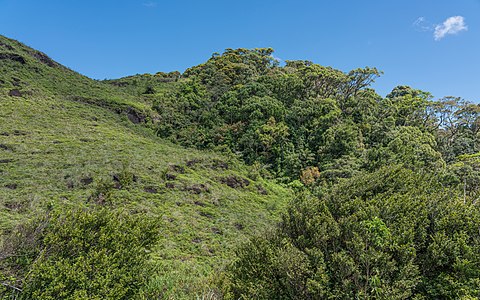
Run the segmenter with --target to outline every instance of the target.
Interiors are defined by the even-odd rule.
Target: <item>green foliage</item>
[[[112,211],[108,208],[88,208],[86,209],[68,210],[64,212],[53,212],[49,217],[47,224],[38,237],[39,241],[36,256],[24,281],[22,297],[26,299],[130,299],[136,295],[145,282],[149,274],[148,262],[150,250],[158,238],[158,225],[153,222],[143,215],[131,215],[125,212],[118,212]]]
[[[219,147],[228,151],[200,151],[192,148],[186,149],[158,137],[153,130],[168,122],[163,118],[181,116],[163,109],[187,109],[185,119],[196,113],[204,104],[205,86],[183,78],[178,73],[134,76],[117,80],[99,82],[82,76],[55,63],[52,67],[32,55],[34,50],[16,42],[0,36],[0,54],[11,53],[24,58],[25,64],[12,60],[0,60],[0,176],[0,297],[10,297],[15,288],[24,289],[23,281],[37,258],[36,246],[7,247],[15,228],[27,228],[30,220],[35,220],[52,210],[93,205],[114,211],[127,211],[142,218],[155,220],[161,234],[148,255],[152,266],[140,283],[131,285],[139,292],[139,297],[149,299],[162,298],[189,299],[214,288],[211,274],[220,273],[232,257],[231,253],[238,242],[278,220],[279,212],[291,197],[290,191],[272,181],[268,171],[262,164],[253,180],[249,178],[249,186],[233,188],[221,181],[226,177],[247,179],[251,169],[239,162],[235,153],[223,145]],[[67,272],[66,266],[72,266],[72,270],[78,270],[79,264],[73,257],[60,259],[58,269]],[[165,104],[159,114],[151,107],[165,95],[171,100],[172,106]],[[18,244],[29,244],[37,226],[18,237]],[[45,256],[41,267],[52,271],[49,278],[53,280],[56,264]],[[194,115],[198,122],[207,122],[211,117],[207,113]],[[19,89],[23,96],[8,96],[11,89]],[[155,90],[155,94],[142,94],[149,84]],[[185,102],[173,107],[177,93]],[[183,134],[185,141],[193,140],[186,129]],[[98,263],[112,262],[111,258],[99,259]],[[134,275],[127,270],[123,282]],[[95,263],[89,254],[82,259]],[[34,279],[43,280],[39,272]],[[174,126],[171,131],[179,130],[181,126]],[[81,280],[70,273],[69,278]],[[192,124],[188,130],[197,129]],[[103,268],[114,273],[115,269]]]
[[[182,73],[177,72],[136,75],[113,80],[95,81],[68,70],[44,54],[0,36],[0,241],[1,249],[0,264],[1,296],[23,289],[29,298],[172,298],[213,297],[297,299],[375,299],[470,299],[479,298],[478,187],[480,183],[479,146],[479,105],[452,96],[435,101],[429,93],[406,86],[395,87],[384,99],[369,87],[382,72],[368,67],[345,72],[306,61],[287,61],[282,66],[273,56],[273,48],[229,49]],[[297,197],[284,213],[279,227],[252,239],[245,247],[237,247],[240,240],[271,225],[290,197],[290,188]],[[51,214],[34,227],[26,221],[53,210]],[[234,250],[238,255],[226,274],[220,274],[231,260]],[[156,242],[149,219],[158,226]],[[90,208],[58,211],[70,205]],[[286,189],[266,178],[285,183]],[[191,148],[182,148],[157,137]],[[238,157],[251,166],[241,165]],[[145,245],[136,247],[141,239]]]
[[[445,164],[440,152],[436,151],[437,145],[434,137],[431,133],[422,132],[418,127],[403,126],[391,132],[389,138],[385,139],[386,146],[371,149],[368,153],[369,159],[368,163],[371,168],[375,168],[381,166],[391,164],[402,164],[406,167],[419,171],[424,170],[433,171],[437,170],[440,171],[444,169]]]
[[[351,103],[353,98],[361,94],[366,97],[362,92],[381,73],[374,69],[368,68],[354,70],[347,74],[334,69],[303,61],[287,62],[286,67],[280,67],[272,57],[273,49],[228,49],[221,55],[215,55],[206,63],[187,70],[183,75],[186,79],[179,86],[176,93],[158,96],[153,108],[162,116],[158,126],[158,133],[184,145],[202,148],[225,145],[235,152],[239,152],[248,164],[258,161],[268,165],[277,176],[283,176],[291,180],[296,179],[301,170],[310,165],[320,165],[345,154],[357,153],[361,147],[361,132],[355,128],[357,124],[342,117],[342,113],[357,106]],[[196,94],[198,106],[190,107],[191,97],[186,97],[184,87],[200,84],[204,88],[201,93]],[[273,131],[283,131],[281,140],[272,141],[279,137],[272,137]],[[272,129],[272,119],[278,128]]]
[[[283,240],[279,237],[269,234],[268,237],[264,236],[255,237],[245,246],[237,250],[237,255],[242,259],[231,266],[231,271],[235,276],[232,281],[230,287],[230,293],[226,296],[235,299],[310,299],[313,293],[318,297],[325,296],[323,285],[327,282],[328,278],[322,273],[322,257],[317,257],[318,261],[316,267],[312,268],[309,256],[299,250],[287,241]]]
[[[269,299],[278,295],[279,299],[316,299],[323,298],[346,299],[395,299],[418,298],[452,299],[479,297],[478,288],[480,239],[478,228],[480,221],[480,211],[477,206],[463,203],[458,195],[434,183],[436,178],[429,176],[423,178],[410,171],[393,166],[368,175],[363,174],[335,187],[329,194],[318,198],[302,193],[289,207],[275,233],[255,238],[237,251],[238,260],[230,268],[231,294],[235,299],[261,298]],[[279,261],[285,262],[281,267]]]
[[[268,166],[275,175],[289,181],[298,179],[301,171],[310,166],[317,166],[324,175],[319,184],[328,186],[364,170],[373,170],[389,164],[403,163],[407,167],[417,170],[442,170],[447,162],[452,161],[454,155],[477,152],[476,141],[478,108],[473,104],[450,98],[435,102],[429,93],[404,86],[397,87],[384,99],[368,87],[382,73],[374,68],[357,69],[346,73],[306,61],[288,61],[285,66],[278,66],[272,57],[273,49],[228,49],[222,54],[217,54],[205,63],[187,70],[183,75],[182,83],[174,85],[168,92],[156,95],[154,108],[161,116],[156,129],[159,134],[183,145],[204,148],[225,146],[235,153],[239,153],[248,164],[258,161]],[[282,127],[281,139],[275,142],[274,131],[271,120],[275,120],[276,127]]]

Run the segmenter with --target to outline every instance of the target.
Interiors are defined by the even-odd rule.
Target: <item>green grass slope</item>
[[[152,255],[157,270],[145,288],[147,294],[174,298],[191,297],[206,291],[211,277],[225,266],[234,247],[249,235],[275,222],[279,212],[291,196],[288,190],[257,175],[254,170],[240,163],[234,158],[211,152],[185,149],[160,139],[148,128],[148,123],[154,116],[142,99],[123,92],[115,86],[91,80],[60,65],[41,53],[12,40],[0,36],[0,237],[19,224],[54,207],[77,207],[92,202],[101,203],[108,200],[112,208],[121,208],[150,215],[161,221],[161,238]]]
[[[140,116],[142,121],[150,121],[156,117],[148,104],[143,102],[143,98],[133,96],[120,90],[118,87],[88,78],[65,67],[54,61],[45,54],[24,45],[17,41],[0,36],[0,88],[7,90],[17,96],[49,95],[68,100],[85,103],[89,103],[108,108],[120,113]]]

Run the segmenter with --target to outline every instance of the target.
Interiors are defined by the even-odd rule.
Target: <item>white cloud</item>
[[[447,35],[451,35],[456,34],[462,31],[467,31],[468,29],[463,16],[455,16],[451,17],[450,17],[443,22],[443,24],[438,24],[440,25],[435,26],[434,35],[435,40],[440,40],[446,36]]]

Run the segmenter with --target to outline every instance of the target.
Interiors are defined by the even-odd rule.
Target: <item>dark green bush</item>
[[[275,233],[255,238],[251,242],[237,250],[237,259],[230,269],[231,295],[235,299],[420,299],[478,299],[480,295],[480,233],[477,228],[480,223],[480,210],[476,205],[465,202],[456,192],[442,187],[434,176],[421,176],[410,171],[395,167],[386,168],[369,175],[363,174],[337,186],[328,194],[317,198],[305,193],[300,195],[289,207]]]
[[[29,233],[30,244],[17,244],[16,253],[28,259],[23,264],[26,271],[24,275],[21,298],[26,299],[132,299],[144,284],[149,271],[148,262],[150,248],[157,241],[158,229],[155,222],[142,215],[132,215],[123,211],[114,211],[104,207],[95,206],[87,208],[53,212],[36,227],[33,235]]]

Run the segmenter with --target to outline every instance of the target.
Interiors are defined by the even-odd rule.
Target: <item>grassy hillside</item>
[[[273,49],[230,49],[181,74],[177,72],[136,75],[114,80],[96,81],[80,75],[49,59],[46,55],[8,39],[0,37],[0,295],[21,294],[21,299],[262,299],[382,298],[479,299],[480,281],[479,191],[480,181],[480,105],[453,97],[434,100],[428,92],[398,85],[384,98],[370,86],[382,73],[375,68],[356,69],[347,73],[307,61],[287,61],[282,66],[272,57]],[[294,194],[278,182],[294,187]]]
[[[285,204],[291,196],[288,190],[259,176],[257,171],[238,162],[235,158],[208,151],[186,149],[160,139],[147,127],[155,121],[155,114],[144,100],[115,86],[89,79],[60,65],[41,53],[12,40],[0,36],[0,236],[4,236],[19,224],[43,214],[53,208],[67,209],[91,204],[108,205],[113,210],[126,210],[155,218],[160,222],[160,239],[151,255],[156,270],[145,289],[145,295],[182,298],[208,292],[209,276],[221,270],[229,259],[232,249],[248,235],[274,223]]]
[[[38,95],[55,97],[78,102],[95,104],[95,105],[109,108],[117,112],[141,116],[141,120],[154,118],[150,106],[143,102],[141,97],[135,97],[121,91],[114,86],[102,83],[79,74],[57,63],[43,53],[28,47],[16,41],[0,36],[0,87],[4,90],[18,96],[31,96]]]

